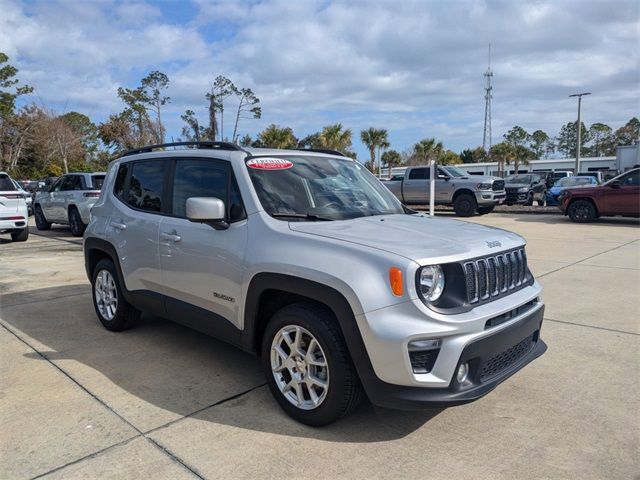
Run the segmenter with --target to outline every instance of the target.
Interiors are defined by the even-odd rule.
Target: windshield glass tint
[[[527,184],[531,183],[532,179],[532,175],[514,175],[506,178],[505,177],[505,182],[508,183],[514,183]]]
[[[440,168],[444,169],[449,175],[450,175],[454,177],[464,177],[468,176],[468,173],[456,167],[452,166],[445,166]]]
[[[583,185],[586,185],[594,183],[591,177],[566,177],[559,180],[556,185],[564,187]]]
[[[337,220],[384,214],[399,214],[404,213],[403,207],[393,194],[362,165],[350,159],[342,159],[312,156],[284,156],[280,157],[254,157],[247,160],[247,168],[256,191],[264,209],[271,215],[282,215],[284,220],[290,220],[283,215],[301,216],[303,220],[306,216]]]

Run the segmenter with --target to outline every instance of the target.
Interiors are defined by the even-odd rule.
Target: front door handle
[[[121,231],[126,230],[127,227],[126,224],[119,222],[111,222],[110,225],[114,228]]]
[[[164,240],[170,241],[175,243],[180,241],[181,240],[181,236],[177,234],[178,233],[174,231],[170,233],[166,232],[163,232],[160,237]]]

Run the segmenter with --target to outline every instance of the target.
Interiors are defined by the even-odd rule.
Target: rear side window
[[[102,187],[105,177],[105,175],[95,175],[91,176],[91,184],[92,182],[91,188],[96,190],[100,190]]]
[[[0,176],[0,191],[15,191],[16,189],[15,185],[13,183],[9,177],[5,174],[1,175]]]
[[[162,212],[162,204],[165,161],[141,161],[133,164],[129,182],[129,186],[125,202],[134,208],[151,212]]]
[[[116,177],[114,188],[114,195],[123,200],[125,199],[124,194],[125,188],[125,184],[129,170],[130,164],[128,163],[122,163],[119,167]]]
[[[411,180],[424,179],[428,179],[429,175],[428,174],[429,170],[425,168],[418,168],[410,170],[409,179]]]

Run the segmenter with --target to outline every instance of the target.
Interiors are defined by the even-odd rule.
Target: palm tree
[[[390,144],[388,140],[388,133],[386,129],[378,129],[371,127],[361,132],[361,139],[363,143],[369,150],[372,166],[378,165],[378,173],[380,176],[381,170],[381,154],[382,150],[389,148]],[[377,151],[377,162],[376,159],[376,149]]]
[[[491,158],[498,162],[498,170],[499,176],[504,176],[504,168],[505,164],[508,165],[516,158],[515,150],[514,150],[513,146],[505,142],[501,142],[492,146],[489,152]]]
[[[324,127],[319,136],[319,143],[322,148],[340,151],[346,153],[352,145],[352,133],[350,129],[342,130],[342,124],[338,123]]]
[[[370,161],[372,166],[376,165],[375,164],[375,152],[377,145],[376,132],[376,128],[371,127],[366,130],[361,131],[360,135],[362,143],[366,146],[369,151],[370,155]]]
[[[414,145],[414,154],[418,160],[428,164],[432,161],[436,161],[443,155],[444,151],[442,142],[437,141],[433,138],[427,138],[429,139],[424,139]]]
[[[292,129],[287,127],[284,128],[274,124],[272,124],[258,134],[258,139],[261,145],[266,148],[288,149],[297,148],[297,140],[294,135]]]

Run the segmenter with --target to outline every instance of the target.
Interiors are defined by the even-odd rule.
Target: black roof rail
[[[339,151],[330,149],[326,149],[306,148],[296,148],[292,150],[305,151],[306,151],[318,153],[323,153],[340,156],[344,157],[348,156]]]
[[[226,142],[202,141],[187,141],[185,142],[175,142],[151,145],[146,146],[130,150],[122,154],[121,157],[137,154],[151,152],[156,149],[182,146],[189,147],[194,147],[200,149],[214,149],[230,151],[245,151],[244,149],[234,143]]]

